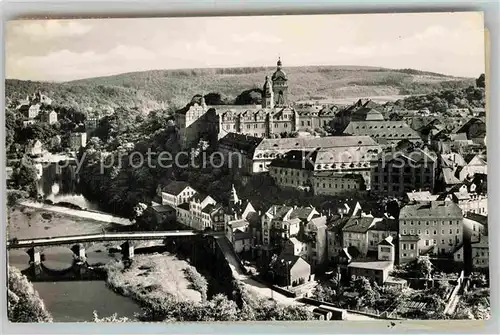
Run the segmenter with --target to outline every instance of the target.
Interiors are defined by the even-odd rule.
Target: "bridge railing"
[[[7,248],[21,247],[35,245],[53,244],[62,243],[76,243],[81,242],[96,241],[137,239],[139,240],[144,239],[151,239],[178,236],[192,236],[204,233],[192,230],[182,230],[180,231],[143,232],[112,233],[89,234],[47,237],[28,239],[12,239],[7,242]]]

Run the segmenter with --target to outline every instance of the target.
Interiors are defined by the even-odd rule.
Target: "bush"
[[[8,271],[8,310],[7,312],[9,321],[26,323],[33,322],[52,322],[52,318],[49,312],[47,311],[43,302],[36,291],[33,286],[28,280],[18,269],[9,266]]]
[[[198,272],[193,267],[189,267],[184,269],[184,275],[185,273],[187,279],[191,282],[192,288],[200,293],[202,297],[203,302],[207,300],[207,296],[208,284],[207,280]]]
[[[7,190],[7,203],[10,208],[20,201],[25,199],[29,197],[29,193],[25,191],[19,190]]]

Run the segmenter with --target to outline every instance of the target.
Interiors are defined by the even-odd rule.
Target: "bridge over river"
[[[100,233],[96,234],[50,237],[23,239],[12,239],[7,242],[7,250],[17,249],[24,250],[30,257],[30,266],[28,274],[32,278],[36,278],[43,274],[44,270],[42,263],[42,257],[44,249],[56,246],[69,246],[74,255],[74,259],[76,267],[85,270],[86,264],[86,248],[96,243],[105,242],[121,242],[120,249],[123,260],[131,260],[134,256],[134,249],[139,245],[141,241],[158,241],[161,247],[178,240],[182,240],[187,238],[202,237],[214,234],[191,230],[177,230],[175,231],[145,232]]]

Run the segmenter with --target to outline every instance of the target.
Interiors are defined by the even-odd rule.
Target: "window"
[[[410,250],[414,250],[415,245],[414,244],[410,244]]]
[[[425,245],[428,246],[429,246],[429,240],[425,240]]]
[[[403,257],[407,257],[407,254],[405,253],[403,253]]]
[[[411,235],[415,234],[414,233],[414,229],[411,229],[410,232]]]
[[[405,228],[403,231],[403,235],[406,235],[407,234],[407,230]]]
[[[445,240],[443,238],[441,241],[441,244],[444,244],[445,242]]]
[[[460,234],[460,229],[457,229],[456,232],[458,234]]]
[[[407,250],[407,245],[403,243],[402,245],[402,249],[405,250]]]
[[[419,235],[421,234],[421,230],[419,229],[417,232],[418,236]]]
[[[434,230],[433,233],[435,235],[437,235],[437,230]]]
[[[425,230],[425,234],[429,235],[429,230]]]
[[[450,229],[450,234],[453,234],[453,229]]]
[[[441,231],[442,236],[443,235],[445,234],[445,230],[443,228]]]

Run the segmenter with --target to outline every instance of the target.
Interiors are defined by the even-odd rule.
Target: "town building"
[[[489,255],[488,236],[481,235],[479,241],[471,244],[472,254],[472,265],[473,269],[489,269]]]
[[[395,262],[396,260],[396,253],[395,255],[396,248],[394,244],[393,245],[394,240],[395,240],[393,236],[387,236],[387,237],[382,240],[382,241],[378,243],[378,260],[383,261],[388,261]]]
[[[384,118],[382,114],[379,110],[381,106],[371,100],[364,100],[360,99],[357,102],[350,106],[337,112],[334,119],[332,121],[332,126],[336,134],[341,134],[351,121],[384,121]]]
[[[346,195],[350,193],[358,194],[366,190],[366,184],[365,180],[361,174],[352,173],[338,174],[332,171],[323,171],[319,172],[316,172],[313,177],[313,191],[315,195],[324,195],[337,196],[344,193]]]
[[[418,133],[410,127],[403,121],[386,121],[382,120],[368,121],[351,121],[344,130],[342,134],[344,135],[359,136],[369,136],[382,145],[394,145],[403,140],[407,140],[416,143],[423,143],[422,139]]]
[[[225,230],[227,238],[232,245],[236,253],[241,253],[246,251],[250,251],[253,241],[251,232],[249,230],[250,223],[245,219],[238,219],[227,222]]]
[[[325,163],[325,156],[330,151],[325,152],[318,148],[312,151],[292,150],[272,160],[268,167],[269,174],[280,188],[291,188],[306,191],[312,191],[317,195],[337,195],[342,193],[355,192],[361,191],[365,189],[365,182],[361,174],[353,174],[338,172],[334,170],[328,171],[324,171],[321,163]]]
[[[42,155],[45,151],[44,147],[40,140],[29,140],[26,146],[26,154],[27,154],[34,157]]]
[[[203,209],[210,204],[213,205],[217,204],[216,200],[214,200],[211,196],[203,194],[197,192],[192,197],[189,202],[189,210],[191,217],[191,223],[190,225],[193,229],[202,231],[208,228],[212,228],[211,221],[210,213],[203,212]]]
[[[336,108],[326,107],[317,113],[302,111],[300,115],[294,108],[288,97],[288,77],[282,67],[282,62],[278,59],[276,71],[270,76],[266,76],[262,90],[262,105],[207,105],[203,97],[197,96],[185,107],[177,111],[175,115],[175,120],[180,132],[181,145],[184,147],[191,146],[196,143],[202,138],[221,139],[230,133],[234,133],[263,138],[287,137],[291,134],[301,130],[312,129],[316,126],[326,125],[332,119]]]
[[[371,215],[362,213],[361,215],[351,217],[347,222],[342,229],[342,236],[343,248],[347,248],[350,254],[355,258],[364,258],[370,255],[369,253],[376,255],[378,251],[378,244],[386,238],[390,236],[394,238],[398,236],[398,229],[397,220],[391,217],[376,218]]]
[[[255,150],[262,141],[262,138],[241,134],[233,133],[229,133],[219,140],[218,145],[218,151],[222,154],[225,166],[229,167],[233,173],[238,173],[244,175],[249,175],[253,174],[253,159]]]
[[[85,147],[87,142],[87,134],[83,132],[74,132],[76,133],[71,133],[69,139],[69,147],[74,151],[78,151],[81,147]]]
[[[431,201],[429,202],[417,202],[408,204],[401,208],[399,219],[399,250],[400,262],[407,262],[415,259],[419,256],[428,253],[439,254],[441,255],[452,254],[463,241],[463,216],[462,211],[455,202],[447,201]]]
[[[46,111],[41,114],[41,121],[44,122],[51,124],[53,124],[57,122],[58,121],[58,117],[56,112],[53,110],[48,110],[50,111]]]
[[[311,266],[304,259],[299,256],[285,254],[280,256],[270,264],[272,277],[274,282],[279,285],[284,286],[296,286],[310,281],[311,277]]]
[[[379,155],[377,164],[373,167],[371,181],[372,183],[371,190],[377,193],[392,196],[402,195],[413,190],[424,190],[434,192],[437,166],[437,158],[436,154],[427,150],[417,149],[413,150],[384,152]]]
[[[365,277],[376,282],[379,285],[383,285],[388,278],[390,273],[394,267],[394,263],[390,261],[372,261],[370,262],[351,262],[348,266],[348,270],[349,276],[361,277]]]
[[[313,151],[317,150],[315,161],[315,171],[334,171],[340,174],[350,174],[354,173],[361,174],[365,180],[369,185],[371,163],[377,160],[377,156],[381,151],[381,147],[371,138],[364,136],[326,136],[328,137],[309,138],[263,139],[254,151],[252,173],[260,173],[269,171],[268,167],[274,159],[292,150],[309,151]]]
[[[448,191],[443,193],[438,196],[438,200],[442,200],[451,201],[457,204],[465,215],[465,213],[474,213],[486,215],[488,214],[488,198],[486,193],[479,193],[475,191],[475,184],[470,184],[462,183],[454,186]]]
[[[161,189],[161,196],[163,205],[169,205],[173,207],[176,207],[183,203],[189,202],[192,197],[198,192],[191,187],[190,187],[188,183],[183,181],[172,181]]]
[[[88,136],[96,129],[99,123],[99,119],[96,117],[88,117],[88,118],[84,120],[85,130]]]

